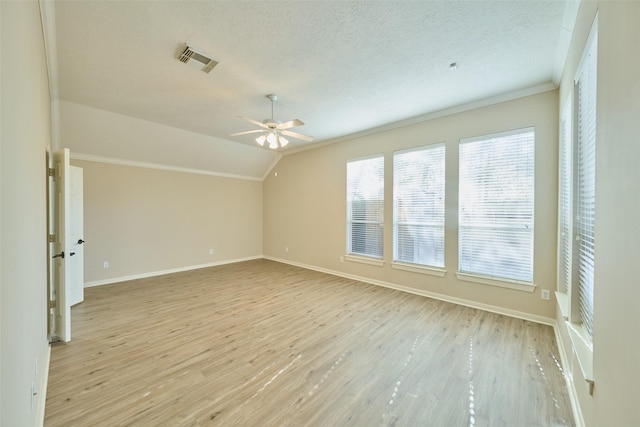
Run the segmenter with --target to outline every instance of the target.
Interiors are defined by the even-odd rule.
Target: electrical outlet
[[[285,246],[285,253],[288,253],[289,251],[288,245],[286,248]]]
[[[542,289],[541,294],[541,298],[544,300],[549,300],[550,298],[550,291],[546,289]]]
[[[104,261],[103,264],[103,268],[105,269],[109,268],[109,261]]]
[[[209,249],[209,255],[213,255],[213,249]]]
[[[344,263],[344,256],[340,256],[339,259],[341,263]]]

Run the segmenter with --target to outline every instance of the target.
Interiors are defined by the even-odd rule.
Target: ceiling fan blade
[[[291,131],[285,130],[281,130],[280,132],[285,135],[288,136],[299,139],[309,142],[313,141],[313,137],[308,136],[303,134]]]
[[[265,129],[269,129],[268,128],[264,123],[242,116],[236,116],[248,122],[256,125],[261,127]]]
[[[302,121],[298,119],[294,119],[280,124],[275,127],[279,130],[283,130],[298,126],[305,125]]]
[[[236,136],[255,133],[261,133],[266,131],[262,129],[257,129],[259,130],[253,130],[241,132],[230,134],[230,136]]]

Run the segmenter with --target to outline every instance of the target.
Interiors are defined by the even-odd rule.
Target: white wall
[[[33,380],[40,397],[37,403],[43,408],[42,390],[48,356],[47,328],[46,247],[46,153],[50,140],[50,101],[39,7],[36,1],[12,2],[1,1],[0,5],[1,17],[1,59],[2,63],[1,94],[0,204],[2,208],[0,223],[1,244],[0,281],[1,363],[0,426],[31,426],[39,423],[38,410],[31,407],[31,386]],[[36,360],[40,366],[40,372],[36,380],[35,368]]]
[[[638,163],[640,153],[640,58],[636,53],[640,38],[640,2],[626,1],[582,2],[560,89],[562,103],[570,96],[576,71],[591,26],[598,12],[598,72],[596,159],[595,266],[594,292],[593,372],[595,383],[594,395],[590,396],[575,357],[571,355],[571,343],[564,327],[561,313],[557,312],[561,343],[570,355],[567,371],[572,377],[582,415],[587,426],[637,426],[639,417],[637,406],[640,401],[640,339],[640,272],[637,267],[640,256],[640,170]]]
[[[600,6],[599,23],[601,30],[599,41],[597,126],[596,169],[596,211],[595,215],[596,245],[594,336],[594,373],[596,384],[596,417],[594,425],[639,425],[638,405],[640,397],[640,274],[638,262],[640,258],[640,60],[638,52],[640,41],[640,2],[603,2]]]

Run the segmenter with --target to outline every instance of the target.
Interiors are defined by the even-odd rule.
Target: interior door
[[[73,257],[69,256],[71,239],[69,235],[71,229],[70,224],[70,153],[68,148],[54,153],[54,205],[52,209],[54,217],[53,221],[54,249],[52,273],[53,285],[53,298],[55,302],[53,328],[53,334],[62,341],[67,342],[71,339],[71,308],[70,300],[71,276],[68,261]]]
[[[83,208],[83,169],[75,166],[71,166],[69,172],[70,183],[69,188],[69,195],[70,209],[69,213],[70,219],[69,225],[70,229],[67,235],[69,250],[69,258],[67,262],[66,272],[69,276],[70,284],[70,288],[69,305],[72,306],[81,302],[84,300],[84,271]]]

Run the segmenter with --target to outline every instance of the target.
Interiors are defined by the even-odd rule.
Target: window
[[[558,283],[559,297],[558,302],[563,316],[569,319],[566,324],[574,354],[578,359],[582,374],[590,385],[589,394],[593,393],[593,347],[595,251],[595,196],[596,150],[597,50],[597,32],[598,20],[596,16],[575,78],[572,105],[562,112],[561,121],[559,191],[559,242]]]
[[[445,147],[443,143],[394,153],[394,201],[393,205],[394,225],[394,261],[437,267],[444,267],[444,228],[445,198]]]
[[[571,190],[572,184],[572,126],[571,103],[568,103],[562,115],[560,123],[560,142],[559,165],[559,214],[558,218],[559,222],[558,235],[559,239],[558,286],[558,292],[569,293],[571,282],[572,258],[572,232],[571,228],[572,204],[572,194]]]
[[[459,204],[459,271],[463,273],[532,284],[533,280],[533,226],[534,204],[534,143],[535,137],[533,128],[514,131],[460,141]]]
[[[347,253],[377,258],[382,258],[383,252],[383,222],[384,200],[384,156],[380,156],[372,158],[356,160],[347,162]]]
[[[573,252],[574,256],[572,280],[572,285],[577,291],[579,310],[572,310],[572,321],[582,323],[591,340],[593,333],[594,276],[594,256],[595,234],[594,224],[595,214],[595,166],[596,144],[596,102],[597,80],[597,32],[592,32],[576,80],[574,89],[576,108],[576,129],[574,153],[573,200],[574,204],[573,211]],[[575,312],[579,312],[579,319],[576,319]]]

